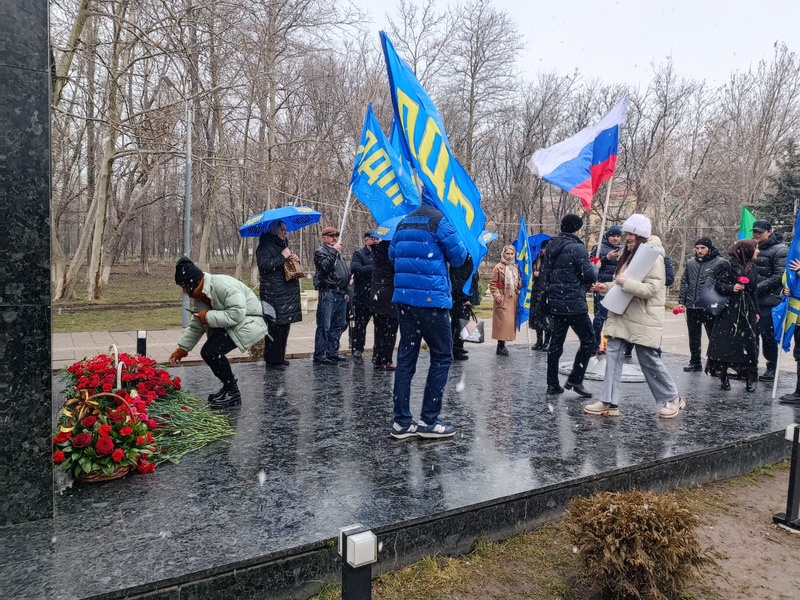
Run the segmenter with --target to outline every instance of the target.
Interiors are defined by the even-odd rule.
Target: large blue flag
[[[784,351],[788,352],[791,347],[791,343],[800,311],[800,279],[797,272],[790,269],[789,265],[792,260],[800,260],[800,211],[796,220],[794,235],[788,252],[784,277],[786,286],[789,290],[789,297],[785,296],[780,304],[772,309],[772,314],[776,340],[780,342]]]
[[[529,317],[532,287],[532,264],[527,231],[524,217],[520,214],[520,229],[518,237],[513,244],[516,252],[515,257],[515,261],[519,269],[521,280],[521,288],[517,310],[516,319],[517,330],[520,330],[522,323],[526,323]]]
[[[486,247],[479,240],[485,226],[485,216],[480,205],[480,193],[469,175],[455,158],[450,148],[438,110],[407,64],[400,59],[386,33],[380,33],[386,63],[396,120],[401,130],[400,142],[402,153],[414,168],[422,186],[428,190],[428,196],[436,207],[441,210],[456,230],[471,256],[476,271],[486,253]],[[465,284],[465,294],[469,291],[471,278]]]
[[[535,263],[543,247],[543,243],[552,237],[543,233],[535,234],[528,237],[529,250],[531,257],[531,264]]]
[[[377,120],[370,104],[367,109],[362,133],[356,155],[350,183],[354,194],[369,210],[377,223],[382,223],[393,217],[408,214],[420,205],[419,193],[412,181],[410,169],[402,164],[402,160],[392,148]]]

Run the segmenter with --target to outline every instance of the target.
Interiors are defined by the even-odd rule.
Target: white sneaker
[[[666,403],[659,411],[658,415],[662,418],[673,418],[677,416],[681,410],[685,408],[686,404],[684,400],[680,397],[677,398]]]
[[[585,405],[583,409],[585,413],[598,416],[620,416],[619,406],[599,401],[592,404]]]

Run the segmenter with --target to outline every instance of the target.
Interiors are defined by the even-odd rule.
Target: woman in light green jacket
[[[210,406],[221,408],[241,403],[241,395],[226,354],[235,348],[243,352],[265,336],[267,328],[262,315],[261,303],[249,287],[233,277],[202,272],[189,258],[183,256],[176,265],[175,281],[194,301],[193,317],[178,343],[178,348],[170,357],[170,364],[175,365],[191,351],[206,333],[207,339],[200,352],[201,356],[222,383],[222,388],[208,398]]]

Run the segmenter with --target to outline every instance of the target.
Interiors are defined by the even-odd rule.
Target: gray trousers
[[[648,385],[657,403],[662,404],[675,399],[679,396],[678,389],[660,357],[658,349],[634,344],[639,364]],[[606,403],[618,405],[621,394],[621,374],[624,362],[624,348],[628,342],[620,338],[609,338],[606,349],[606,366],[604,384],[601,396],[601,400]]]

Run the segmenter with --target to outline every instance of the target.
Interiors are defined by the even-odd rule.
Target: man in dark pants
[[[695,301],[700,291],[708,280],[713,280],[715,271],[725,260],[714,246],[711,238],[705,236],[698,239],[695,243],[695,250],[696,256],[688,260],[681,280],[678,307],[686,310],[686,318],[689,338],[690,360],[688,365],[684,367],[684,371],[691,372],[702,372],[701,343],[702,329],[705,328],[706,333],[709,338],[716,318],[702,308],[695,305]]]
[[[354,292],[352,302],[354,319],[350,334],[352,357],[360,357],[364,350],[367,326],[372,315],[370,304],[371,285],[373,265],[372,245],[380,242],[379,238],[373,236],[373,231],[364,232],[364,246],[353,253],[350,270],[354,286]]]
[[[583,225],[582,219],[574,214],[568,214],[561,220],[561,232],[549,241],[544,273],[547,283],[548,310],[553,319],[553,331],[548,352],[547,371],[547,394],[559,394],[565,392],[560,384],[558,375],[559,363],[568,329],[572,328],[580,340],[580,347],[574,361],[573,368],[564,386],[589,399],[593,395],[583,387],[583,380],[589,359],[596,349],[594,333],[588,311],[586,296],[587,287],[597,281],[598,272],[591,263],[586,247],[577,234]]]
[[[451,319],[453,343],[453,359],[461,361],[468,360],[468,352],[464,346],[464,341],[460,336],[459,320],[469,320],[471,313],[471,307],[479,305],[480,301],[478,284],[479,274],[475,272],[470,285],[470,295],[463,293],[463,287],[472,273],[474,265],[469,253],[466,259],[462,265],[458,267],[451,266],[449,270],[452,288],[453,300],[453,305],[451,309]]]
[[[754,260],[758,273],[759,320],[758,329],[764,357],[767,362],[766,371],[759,377],[760,381],[770,382],[774,380],[778,353],[778,345],[774,335],[774,329],[771,310],[780,303],[783,286],[782,280],[786,265],[788,249],[784,244],[780,242],[772,231],[772,226],[769,220],[760,219],[755,221],[753,225],[753,239],[757,242],[759,251],[758,255]]]
[[[330,364],[346,360],[339,355],[340,337],[346,326],[347,310],[347,288],[350,278],[350,271],[344,258],[341,254],[341,244],[339,240],[339,231],[333,227],[325,227],[322,231],[322,245],[314,252],[314,261],[319,294],[318,307],[316,317],[315,345],[313,357],[314,364]]]
[[[395,271],[393,301],[397,305],[400,336],[393,392],[394,420],[390,433],[395,440],[418,436],[428,438],[449,438],[455,434],[455,428],[439,419],[444,391],[452,359],[452,336],[449,311],[452,306],[452,294],[447,265],[460,266],[466,260],[467,252],[456,231],[443,214],[428,199],[428,189],[423,187],[423,202],[420,207],[405,217],[398,225],[389,249],[389,258],[394,261]],[[424,390],[420,420],[415,423],[410,408],[411,384],[423,339],[430,349],[430,364]]]

